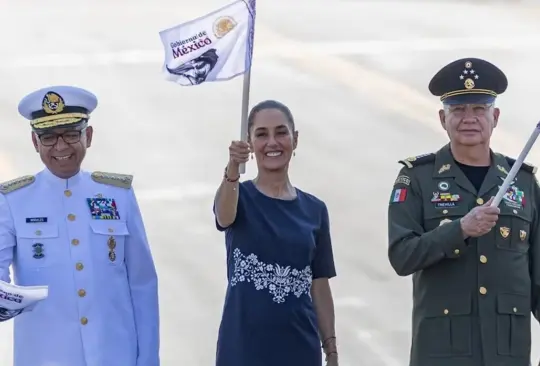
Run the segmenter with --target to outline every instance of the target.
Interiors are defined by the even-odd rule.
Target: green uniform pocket
[[[524,295],[505,293],[499,293],[497,299],[497,349],[499,355],[518,357],[528,357],[531,349],[531,339],[530,302],[530,298]]]
[[[457,296],[444,303],[438,300],[436,303],[428,303],[425,309],[417,308],[417,312],[421,319],[418,330],[417,341],[417,345],[420,350],[420,354],[427,354],[431,357],[445,357],[468,356],[472,354],[472,342],[471,301],[470,296],[459,297]]]
[[[500,249],[517,252],[526,253],[529,249],[530,225],[531,227],[530,219],[524,212],[503,207],[496,226],[493,230],[495,235],[495,243],[498,249]]]

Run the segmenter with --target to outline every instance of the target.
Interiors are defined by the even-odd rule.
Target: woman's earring
[[[253,153],[250,153],[251,160],[253,160]]]
[[[295,156],[296,155],[294,150],[293,152],[293,156]]]

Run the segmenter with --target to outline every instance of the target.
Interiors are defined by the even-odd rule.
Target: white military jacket
[[[23,177],[0,185],[0,279],[10,282],[9,265],[13,264],[15,284],[24,286],[49,285],[49,296],[31,311],[23,313],[14,318],[14,366],[159,366],[159,320],[157,276],[137,200],[131,185],[132,176],[104,173],[90,173],[82,171],[70,179],[60,179],[46,169],[36,175]]]

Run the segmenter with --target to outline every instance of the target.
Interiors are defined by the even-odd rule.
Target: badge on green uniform
[[[393,191],[391,199],[391,203],[398,203],[403,202],[406,200],[407,194],[407,189],[403,188],[398,188]]]
[[[438,183],[438,188],[442,191],[446,191],[448,190],[450,186],[448,182],[444,181],[442,181]]]
[[[503,197],[503,201],[508,207],[522,209],[525,205],[525,196],[524,192],[514,185],[511,185],[506,192]],[[500,190],[500,185],[499,188]]]
[[[456,207],[457,204],[461,199],[460,195],[444,192],[443,193],[437,192],[433,192],[433,196],[431,200],[432,204],[433,202],[437,208],[449,208]],[[440,183],[444,183],[446,182],[442,182]]]

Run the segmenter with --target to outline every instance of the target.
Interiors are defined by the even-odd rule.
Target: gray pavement
[[[539,6],[517,1],[444,2],[386,1],[274,0],[259,3],[252,85],[252,102],[274,97],[290,105],[300,129],[299,148],[290,169],[294,184],[326,200],[331,216],[338,276],[332,283],[337,309],[337,324],[342,366],[406,366],[410,339],[411,279],[396,277],[386,259],[386,209],[391,188],[398,169],[398,159],[435,150],[447,140],[437,121],[438,102],[427,91],[428,80],[439,67],[454,58],[472,56],[487,57],[503,67],[511,82],[507,93],[499,100],[503,118],[494,141],[494,148],[516,157],[540,116],[537,111],[540,47]],[[221,178],[229,142],[239,136],[241,79],[187,88],[164,81],[160,75],[162,51],[158,31],[213,10],[226,2],[214,0],[196,2],[115,0],[23,2],[0,0],[0,31],[4,34],[0,62],[0,120],[4,126],[0,139],[0,180],[40,170],[40,162],[30,145],[28,124],[17,115],[16,104],[25,93],[48,84],[73,84],[92,89],[101,99],[92,121],[96,130],[95,143],[89,153],[86,168],[133,174],[161,280],[162,342],[162,364],[212,365],[226,281],[223,237],[213,228],[212,196]],[[11,323],[0,324],[0,365],[11,365]],[[533,363],[540,358],[539,326],[534,323]],[[534,148],[528,160],[540,166],[540,147]],[[246,179],[255,174],[253,165],[248,163]]]

